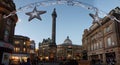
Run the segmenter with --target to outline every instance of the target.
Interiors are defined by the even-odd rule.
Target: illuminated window
[[[24,41],[24,46],[26,44]]]
[[[14,51],[16,51],[16,48],[14,48]]]
[[[19,52],[20,50],[20,48],[16,48],[16,52]]]
[[[111,37],[107,38],[107,43],[108,47],[111,46],[111,38],[109,38]]]
[[[15,44],[19,44],[20,42],[19,41],[15,41]]]
[[[26,50],[26,48],[23,48],[24,53]]]
[[[34,53],[34,50],[30,50],[30,53]]]
[[[113,47],[115,44],[113,41],[112,43]]]
[[[99,48],[99,43],[96,43],[96,46],[98,50]]]

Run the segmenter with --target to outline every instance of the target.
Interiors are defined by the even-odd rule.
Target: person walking
[[[21,60],[20,65],[25,65],[25,62],[23,58],[22,61]]]
[[[31,65],[30,58],[27,58],[27,63],[26,61],[25,65]]]

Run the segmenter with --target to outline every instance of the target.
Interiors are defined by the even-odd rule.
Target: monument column
[[[50,56],[49,57],[50,61],[56,61],[57,57],[56,55],[57,53],[56,38],[56,21],[57,13],[56,15],[56,11],[55,7],[52,13],[52,41],[50,45]]]
[[[56,13],[56,9],[54,8],[52,15],[52,43],[56,45],[56,20],[57,14]]]

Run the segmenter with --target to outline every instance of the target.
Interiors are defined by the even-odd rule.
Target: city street
[[[40,63],[37,65],[59,65],[59,63]]]
[[[42,62],[37,65],[63,65],[59,62]],[[90,61],[84,60],[80,60],[82,61],[78,61],[78,65],[90,65]],[[64,62],[63,61],[63,63],[64,63]]]
[[[120,0],[0,0],[0,65],[120,65],[120,12]]]

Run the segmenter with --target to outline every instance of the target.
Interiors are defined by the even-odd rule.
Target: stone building
[[[39,57],[41,61],[56,61],[56,49],[57,51],[56,47],[56,45],[54,49],[52,45],[53,45],[53,44],[51,39],[49,38],[47,39],[43,39],[42,43],[39,43],[38,57]]]
[[[43,39],[42,43],[39,43],[39,54],[38,55],[41,61],[51,61],[50,58],[51,57],[55,57],[50,53],[52,52],[56,52],[56,60],[59,60],[57,61],[62,60],[67,59],[65,60],[74,59],[78,60],[82,59],[82,47],[83,46],[79,45],[72,44],[72,42],[69,38],[68,36],[67,39],[66,38],[63,44],[61,44],[57,45],[57,52],[56,49],[53,49],[53,51],[49,50],[51,49],[51,45],[49,45],[53,42],[52,41],[50,38],[46,39]]]
[[[17,15],[10,16],[8,17],[4,17],[10,14],[11,12],[15,12],[16,11],[15,7],[15,3],[14,5],[13,0],[0,0],[0,65],[4,64],[8,65],[9,61],[10,54],[11,54],[14,48],[13,44],[13,40],[14,32],[16,24],[18,18]]]
[[[38,55],[41,61],[50,61],[50,57],[53,58],[53,54],[50,54],[51,51],[49,50],[51,49],[50,45],[52,42],[53,41],[49,38],[47,39],[43,39],[42,43],[39,43],[39,48]],[[55,50],[54,52],[56,52]],[[53,48],[53,50],[54,50],[54,49]]]
[[[120,22],[116,20],[113,20],[113,18],[116,17],[119,21],[120,19],[120,8],[118,7],[116,7],[116,8],[110,11],[109,14],[110,16],[114,16],[114,17],[108,17],[107,16],[102,19],[99,22],[102,24],[100,25],[97,23],[92,24],[92,25],[89,29],[85,29],[84,32],[82,40],[83,49],[87,51],[88,59],[90,60],[94,59],[98,60],[96,59],[100,59],[102,60],[104,64],[106,64],[106,60],[110,58],[110,59],[114,59],[115,60],[117,65],[120,65],[120,61],[119,63],[120,59]]]
[[[30,38],[25,36],[17,35],[15,35],[14,38],[14,43],[13,41],[14,49],[14,50],[11,56],[10,55],[11,64],[17,64],[23,60],[26,62],[27,60],[27,58],[31,58],[32,59],[34,57],[35,53],[35,43],[32,39],[31,41]]]
[[[58,60],[62,60],[67,59],[65,60],[73,59],[78,60],[82,59],[82,46],[81,45],[77,45],[73,44],[71,40],[70,41],[69,37],[67,37],[62,44],[57,45],[57,58]]]

